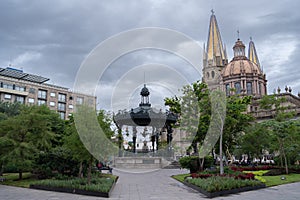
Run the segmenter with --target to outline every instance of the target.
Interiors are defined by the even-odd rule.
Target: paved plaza
[[[116,185],[110,198],[112,200],[163,200],[167,199],[178,200],[191,200],[208,199],[204,196],[173,179],[169,177],[174,174],[185,173],[188,171],[176,169],[164,169],[150,172],[143,172],[141,171],[133,173],[115,170],[114,173],[120,177]],[[53,192],[29,189],[0,185],[0,200],[76,200],[93,200],[108,199],[104,198],[86,196]],[[253,191],[246,192],[234,195],[214,198],[214,200],[251,200],[255,199],[272,200],[296,200],[300,199],[300,183],[294,183]]]

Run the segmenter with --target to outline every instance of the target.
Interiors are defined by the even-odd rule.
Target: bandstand
[[[178,118],[177,115],[169,111],[165,112],[152,108],[149,99],[150,92],[145,84],[140,93],[141,97],[141,101],[138,107],[125,111],[120,111],[116,114],[114,114],[114,121],[118,129],[120,143],[119,144],[119,156],[115,162],[115,166],[126,167],[143,167],[141,168],[150,167],[150,168],[157,167],[161,167],[162,162],[161,157],[172,157],[172,147],[171,143],[173,138],[172,134],[173,132],[172,125],[175,124]],[[132,140],[128,148],[123,150],[122,140],[126,135],[127,139],[130,136]],[[143,144],[141,149],[137,141],[137,138],[143,138]],[[160,142],[164,142],[168,145],[160,149],[163,145],[160,145]],[[150,149],[148,145],[150,142]],[[140,131],[142,127],[142,133]]]

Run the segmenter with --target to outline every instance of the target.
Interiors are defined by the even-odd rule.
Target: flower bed
[[[229,177],[211,176],[213,177],[208,177],[204,179],[202,178],[198,178],[186,179],[185,183],[184,184],[200,192],[210,198],[214,197],[219,196],[238,193],[240,192],[259,189],[261,188],[265,188],[265,185],[258,181],[254,180],[247,180],[237,179],[233,177]]]
[[[221,174],[223,175],[217,174],[205,174],[199,173],[201,174],[193,173],[192,172],[191,176],[194,180],[194,178],[206,179],[204,178],[217,177],[215,176],[222,177],[231,177],[235,179],[239,179],[244,180],[248,179],[249,180],[253,180],[254,178],[254,174],[250,173],[245,173],[229,174]]]
[[[231,166],[230,169],[234,171],[241,171],[239,172],[246,171],[254,171],[265,170],[276,169],[279,167],[271,166],[257,166],[249,167],[245,167]]]
[[[29,188],[35,189],[48,190],[53,191],[70,193],[87,195],[94,196],[105,197],[109,197],[112,190],[117,180],[117,177],[103,177],[101,178],[93,178],[90,185],[87,184],[87,180],[85,179],[78,179],[80,178],[65,180],[43,180],[35,182],[29,186],[31,187]]]

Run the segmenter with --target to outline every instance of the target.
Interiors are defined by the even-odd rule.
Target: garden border
[[[109,191],[110,192],[103,192],[91,191],[79,189],[65,188],[53,187],[49,186],[39,185],[31,184],[29,188],[32,189],[36,189],[50,191],[58,192],[69,193],[81,195],[94,196],[100,197],[104,197],[109,198],[115,186],[118,179],[118,177],[117,176],[112,186]]]
[[[188,181],[183,181],[182,183],[187,186],[203,194],[209,198],[213,198],[215,197],[228,195],[233,194],[237,194],[237,193],[249,191],[254,190],[266,188],[266,185],[264,184],[259,185],[255,186],[248,186],[240,188],[232,189],[233,190],[228,190],[213,192],[208,192],[204,190],[197,186],[187,182]]]

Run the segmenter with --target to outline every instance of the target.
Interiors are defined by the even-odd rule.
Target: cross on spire
[[[212,8],[211,10],[212,16],[214,14],[214,10]]]
[[[237,32],[238,40],[240,40],[240,32],[238,28]]]

